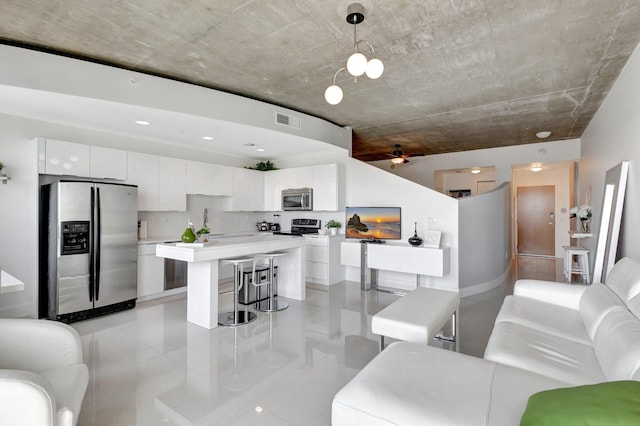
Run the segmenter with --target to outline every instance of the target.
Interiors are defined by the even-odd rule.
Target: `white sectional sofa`
[[[640,265],[627,257],[617,263],[607,277],[606,285],[598,283],[588,286],[533,280],[521,280],[516,283],[513,296],[506,297],[498,315],[483,359],[428,346],[404,342],[393,343],[373,360],[349,383],[334,396],[331,421],[334,426],[361,424],[376,425],[518,425],[530,396],[542,390],[624,380],[640,381]]]

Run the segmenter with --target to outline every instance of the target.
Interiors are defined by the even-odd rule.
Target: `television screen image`
[[[401,238],[401,211],[400,207],[346,207],[346,238],[367,239],[384,240],[389,239],[396,240]]]

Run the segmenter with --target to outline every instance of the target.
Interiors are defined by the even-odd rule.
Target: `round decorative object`
[[[414,235],[408,239],[409,244],[413,246],[418,246],[422,245],[423,241],[423,239],[418,236],[417,233],[417,222],[414,222]]]
[[[340,103],[343,98],[343,93],[342,89],[338,86],[334,84],[328,87],[325,92],[325,98],[328,103],[332,105],[336,105]]]
[[[191,228],[187,227],[181,237],[181,240],[185,243],[191,243],[195,242],[197,238],[195,234]]]

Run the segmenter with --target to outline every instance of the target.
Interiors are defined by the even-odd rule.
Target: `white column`
[[[187,309],[187,320],[190,322],[208,329],[216,328],[218,324],[218,259],[209,261],[195,262],[188,262]]]

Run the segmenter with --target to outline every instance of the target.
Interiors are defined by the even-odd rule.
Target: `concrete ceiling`
[[[367,161],[388,158],[397,142],[408,155],[424,155],[538,142],[535,133],[544,129],[553,132],[549,140],[579,138],[640,39],[640,3],[636,0],[362,0],[366,18],[357,28],[359,39],[368,39],[385,65],[385,74],[379,79],[358,78],[357,84],[340,72],[337,82],[344,90],[344,100],[335,107],[324,102],[324,91],[353,48],[353,26],[344,21],[349,0],[224,0],[139,0],[86,1],[78,0],[3,0],[0,18],[0,41],[35,47],[190,82],[263,100],[353,127],[353,157]]]

